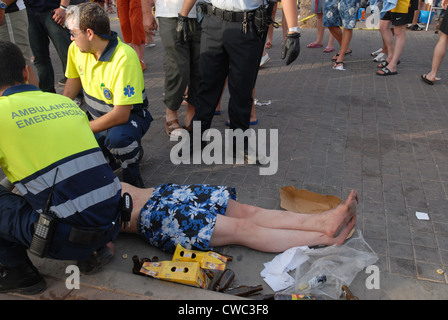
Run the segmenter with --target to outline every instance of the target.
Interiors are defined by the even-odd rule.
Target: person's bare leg
[[[276,253],[281,252],[293,247],[300,246],[304,246],[331,245],[335,244],[342,245],[345,240],[354,227],[356,220],[356,216],[353,216],[348,223],[346,223],[340,233],[336,238],[328,236],[322,233],[307,231],[278,229],[259,226],[249,219],[234,218],[222,215],[218,215],[214,230],[210,240],[210,246],[240,245],[254,249],[259,251]]]
[[[380,20],[379,24],[379,28],[383,41],[383,45],[387,48],[386,53],[387,51],[387,57],[385,61],[390,62],[394,53],[394,34],[391,28],[390,27],[391,21],[389,20]]]
[[[334,237],[318,232],[291,229],[291,225],[286,228],[276,228],[263,226],[270,222],[273,226],[280,217],[284,219],[280,226],[289,220],[302,214],[284,211],[263,209],[240,204],[230,199],[226,212],[226,216],[218,215],[214,231],[211,238],[210,245],[217,246],[233,244],[242,245],[258,250],[268,252],[282,252],[292,247],[305,245],[309,246],[322,245],[342,244],[354,227],[356,220],[355,210],[358,196],[356,192],[352,191],[347,199],[336,208],[321,214],[305,214],[306,219],[320,220],[316,216],[322,216],[328,225],[333,225],[338,222],[345,221],[340,223],[338,235]],[[121,232],[138,234],[138,221],[141,210],[145,205],[153,192],[154,188],[141,189],[126,183],[122,182],[122,195],[126,192],[132,196],[133,206],[130,223],[126,228],[122,227]],[[249,217],[243,218],[246,208],[254,212],[245,212]]]
[[[311,214],[298,213],[282,210],[277,210],[265,209],[240,203],[236,201],[229,200],[226,212],[226,216],[236,218],[247,219],[251,221],[255,224],[262,227],[275,229],[311,231],[322,233],[330,237],[336,236],[351,218],[356,215],[356,209],[358,201],[358,195],[356,191],[352,190],[348,197],[339,205],[335,208],[321,213]]]
[[[328,28],[330,32],[339,44],[340,46],[342,42],[342,31],[340,27],[336,26],[330,26],[332,27],[328,27]]]
[[[393,52],[394,53],[385,60],[389,62],[387,66],[387,67],[390,71],[395,72],[397,71],[397,67],[399,59],[404,49],[406,42],[406,25],[403,25],[399,26],[394,26],[395,39],[395,43],[393,51]]]
[[[435,79],[441,63],[446,53],[448,42],[448,35],[442,32],[440,32],[440,36],[438,41],[434,49],[433,57],[432,62],[432,67],[430,73],[426,74],[426,79],[430,80],[431,81],[435,81]]]
[[[325,30],[323,26],[323,13],[316,13],[317,23],[316,25],[317,29],[317,37],[316,41],[313,42],[316,44],[324,45],[323,44],[324,30]]]
[[[346,40],[344,40],[343,33],[342,29],[338,26],[333,26],[328,28],[330,32],[330,33],[339,44],[340,45],[340,49],[338,53],[336,53],[338,54],[333,56],[333,60],[338,59],[340,55],[344,56],[346,52],[350,51],[350,47],[349,44],[351,39],[352,33],[349,35],[345,35]],[[345,45],[344,41],[347,41],[348,38],[348,44]],[[342,48],[343,44],[345,47],[345,49]],[[349,38],[346,37],[349,36]]]
[[[353,29],[344,29],[342,36],[342,41],[340,45],[340,49],[339,54],[337,57],[337,59],[335,65],[337,65],[337,62],[343,62],[345,57],[345,53],[350,51],[349,50],[350,43],[353,33]]]

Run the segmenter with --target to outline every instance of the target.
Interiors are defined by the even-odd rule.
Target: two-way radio
[[[50,192],[44,211],[40,214],[31,243],[30,248],[29,247],[30,252],[42,258],[47,256],[48,252],[54,232],[56,228],[57,222],[56,214],[50,210],[51,205],[52,201],[52,197],[56,181],[57,174],[59,168],[57,168],[55,174],[54,180]]]

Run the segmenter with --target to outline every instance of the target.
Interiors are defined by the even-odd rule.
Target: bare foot
[[[336,244],[341,245],[342,245],[347,238],[350,233],[353,229],[355,225],[356,221],[356,215],[354,215],[345,226],[345,227],[342,228],[338,236],[334,238],[333,238]]]
[[[352,217],[356,215],[356,210],[358,202],[358,194],[356,191],[352,190],[347,198],[342,203],[332,210],[328,211],[328,215],[326,223],[326,227],[327,229],[326,234],[332,237],[338,237],[341,232],[346,226]]]

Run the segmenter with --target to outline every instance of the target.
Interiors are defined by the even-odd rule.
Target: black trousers
[[[230,96],[228,108],[229,118],[232,130],[239,128],[244,131],[249,128],[251,110],[253,101],[253,93],[260,63],[265,36],[260,36],[252,22],[248,22],[247,32],[243,31],[242,22],[229,22],[210,14],[205,16],[202,23],[200,67],[201,81],[196,101],[194,121],[201,121],[202,132],[210,128],[214,113],[223,91],[226,79]]]

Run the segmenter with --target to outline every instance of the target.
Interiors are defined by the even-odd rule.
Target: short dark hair
[[[26,66],[25,59],[22,52],[18,46],[11,42],[7,41],[0,41],[0,88],[13,85],[26,83],[23,76],[23,70]]]

